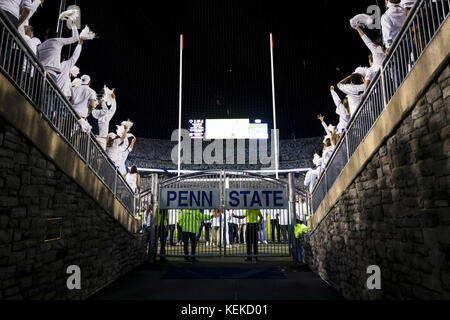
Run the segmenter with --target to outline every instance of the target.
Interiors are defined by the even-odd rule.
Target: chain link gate
[[[295,257],[297,252],[293,226],[300,220],[305,221],[309,206],[309,202],[305,194],[295,188],[292,182],[241,172],[209,171],[169,179],[159,183],[157,174],[152,176],[152,185],[151,189],[141,194],[138,211],[142,217],[142,223],[149,233],[149,252],[150,260],[154,260],[155,256],[164,257],[249,257],[248,249],[251,257]],[[229,190],[257,190],[263,194],[269,194],[273,190],[279,190],[284,192],[285,197],[289,199],[288,205],[280,209],[265,208],[260,210],[262,218],[261,223],[247,223],[248,218],[243,218],[246,209],[232,209],[227,207],[225,201]],[[166,190],[181,190],[179,194],[186,194],[185,198],[179,197],[188,204],[182,208],[177,207],[163,208],[161,194],[166,197]],[[212,201],[208,196],[214,189],[217,193],[218,201]],[[169,202],[174,199],[164,199],[164,203]]]

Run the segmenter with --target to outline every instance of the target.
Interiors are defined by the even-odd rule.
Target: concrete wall
[[[408,112],[405,117],[371,158],[337,200],[320,220],[315,221],[313,234],[302,242],[306,263],[345,297],[351,299],[450,299],[450,82],[450,69],[447,58],[446,67],[431,79],[431,83]],[[367,268],[374,264],[381,268],[381,290],[367,290],[366,283],[368,277]],[[410,91],[410,95],[414,95],[419,91]],[[429,64],[418,67],[430,68]]]
[[[95,291],[141,264],[145,258],[146,244],[142,235],[130,233],[112,217],[68,176],[61,171],[16,130],[0,117],[0,299],[84,299]],[[66,286],[67,275],[66,270],[69,265],[78,265],[81,269],[81,280],[82,290],[69,291]],[[62,239],[51,241],[45,241],[51,238],[58,238],[59,233]]]

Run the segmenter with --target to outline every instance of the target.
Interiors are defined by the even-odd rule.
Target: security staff
[[[185,259],[186,262],[197,262],[195,255],[197,238],[196,237],[199,232],[199,221],[203,219],[203,221],[212,219],[212,218],[220,216],[219,210],[216,210],[212,216],[206,215],[200,212],[200,210],[182,210],[179,219],[179,223],[181,227],[183,234],[184,249]],[[189,253],[188,248],[189,239],[191,242],[191,252],[192,258],[188,257]]]
[[[301,259],[301,250],[300,235],[305,234],[306,234],[311,231],[311,228],[305,226],[301,220],[294,228],[295,237],[296,237],[297,246],[298,254],[297,258],[300,263]]]
[[[257,242],[258,225],[262,223],[263,217],[260,210],[253,210],[247,209],[243,216],[237,216],[233,213],[233,217],[240,219],[246,219],[247,228],[246,231],[247,253],[247,258],[244,260],[251,263],[252,259],[252,245],[253,247],[253,254],[255,257],[255,261],[258,261],[257,257],[258,251],[258,240]]]

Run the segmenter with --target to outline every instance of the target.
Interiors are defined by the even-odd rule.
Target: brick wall
[[[450,103],[450,66],[447,66],[422,96],[409,114],[371,160],[308,239],[303,241],[303,249],[306,263],[345,297],[351,299],[429,299],[450,298]],[[366,287],[367,267],[375,264],[381,268],[381,290],[368,291]]]
[[[0,299],[82,299],[141,264],[146,258],[144,236],[130,234],[106,212],[72,180],[49,161],[19,133],[0,117]],[[66,286],[68,275],[66,271],[69,265],[78,265],[81,269],[81,290],[69,291]],[[46,242],[46,238],[52,238],[61,230],[61,240]]]

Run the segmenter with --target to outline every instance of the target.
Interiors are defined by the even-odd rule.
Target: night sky
[[[360,65],[366,66],[369,52],[348,20],[358,13],[365,13],[369,5],[377,4],[377,0],[315,1],[278,1],[266,2],[258,0],[220,1],[209,0],[193,1],[122,1],[120,5],[116,2],[97,0],[68,0],[66,5],[77,4],[82,8],[82,25],[88,24],[100,37],[85,43],[78,65],[82,74],[90,74],[93,87],[99,94],[105,83],[111,88],[117,88],[118,110],[111,123],[111,127],[129,118],[136,123],[132,131],[138,137],[170,139],[172,131],[178,128],[179,54],[179,34],[184,34],[183,127],[188,128],[190,119],[223,118],[241,118],[260,119],[272,125],[272,105],[269,32],[274,33],[274,55],[276,90],[277,120],[282,139],[322,136],[324,132],[316,117],[320,112],[326,116],[326,122],[337,124],[338,119],[329,92],[330,85],[334,85]],[[56,27],[60,1],[47,0],[31,20],[38,38],[44,39],[46,27]],[[374,39],[377,33],[367,31]]]

